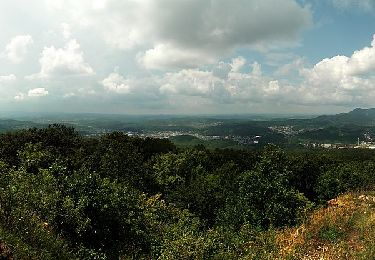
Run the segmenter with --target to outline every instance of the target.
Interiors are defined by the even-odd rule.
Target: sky
[[[9,111],[144,114],[228,114],[273,113],[312,114],[345,112],[357,107],[375,107],[375,0],[125,0],[0,0],[0,111]]]

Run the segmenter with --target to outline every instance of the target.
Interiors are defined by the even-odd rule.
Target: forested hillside
[[[211,150],[200,144],[190,149],[178,149],[166,139],[136,138],[117,132],[93,138],[80,136],[74,129],[60,125],[52,125],[47,128],[23,130],[0,134],[0,253],[5,257],[17,259],[263,259],[287,254],[278,246],[278,231],[302,225],[307,219],[311,212],[325,206],[329,200],[347,191],[370,190],[374,189],[375,152],[370,150],[323,150],[287,152],[271,144],[259,151],[219,149]],[[366,256],[375,256],[369,252]]]

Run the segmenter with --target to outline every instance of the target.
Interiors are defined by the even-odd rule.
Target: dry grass
[[[0,259],[9,260],[10,260],[14,259],[12,255],[11,251],[7,244],[1,240],[0,241]]]
[[[297,228],[286,229],[278,232],[277,237],[277,244],[279,248],[279,259],[304,259],[308,260],[321,259],[327,260],[334,259],[375,259],[375,193],[358,194],[360,193],[350,193],[341,196],[334,200],[329,201],[327,208],[320,209],[313,213],[306,223]]]

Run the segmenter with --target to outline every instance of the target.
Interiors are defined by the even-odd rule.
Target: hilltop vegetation
[[[375,255],[375,199],[374,192],[368,192],[364,193],[348,193],[330,201],[328,208],[323,208],[316,211],[308,218],[303,225],[294,228],[290,228],[279,231],[276,236],[276,242],[278,249],[279,256],[274,257],[285,259],[364,259],[373,259]]]
[[[263,259],[311,252],[310,242],[316,240],[314,232],[311,239],[307,235],[299,242],[294,242],[286,247],[279,239],[302,225],[308,225],[311,212],[325,206],[326,202],[345,192],[374,188],[375,152],[368,150],[286,152],[271,144],[258,151],[221,149],[210,150],[201,145],[187,149],[179,149],[168,140],[132,137],[116,132],[93,138],[83,137],[72,128],[60,125],[52,125],[47,128],[22,130],[0,134],[0,253],[16,259]],[[373,247],[368,247],[371,237],[365,237],[357,251],[374,258]],[[317,237],[336,243],[336,233],[342,226],[333,229],[329,228]]]

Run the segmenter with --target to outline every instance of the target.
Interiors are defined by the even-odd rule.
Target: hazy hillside
[[[16,117],[24,120],[0,120],[0,131],[38,127],[54,123],[58,123],[74,127],[83,135],[98,135],[115,131],[122,131],[127,133],[152,137],[159,137],[163,138],[170,137],[173,142],[178,145],[191,146],[201,143],[213,148],[228,148],[232,147],[253,148],[262,147],[269,143],[292,147],[297,146],[301,143],[317,142],[326,143],[356,143],[358,138],[362,141],[370,141],[375,135],[375,109],[357,109],[347,113],[334,115],[324,115],[313,118],[280,118],[247,116],[231,118],[227,116],[138,116],[91,114],[65,114],[25,115]],[[194,135],[199,136],[209,136],[205,139],[193,138],[188,139],[185,137]],[[256,135],[261,137],[256,144],[251,141]],[[219,137],[216,141],[206,141],[211,137]]]
[[[29,121],[21,121],[10,119],[0,119],[0,132],[2,132],[14,130],[25,129],[35,127],[41,127],[44,125],[33,122]]]
[[[340,125],[351,124],[363,126],[375,126],[375,108],[365,109],[357,108],[347,113],[343,113],[335,115],[328,115],[320,116],[310,120],[312,121],[323,126],[326,125]]]

